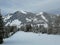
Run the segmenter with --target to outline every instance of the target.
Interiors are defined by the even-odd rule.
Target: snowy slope
[[[17,19],[15,19],[15,20],[11,22],[10,26],[17,25],[17,26],[21,24],[22,22]]]
[[[42,18],[47,22],[49,21],[44,17],[46,16],[41,15]]]
[[[28,18],[26,18],[27,23],[28,22],[31,22],[32,20]]]
[[[43,18],[47,23],[48,21],[44,15],[45,12],[41,12],[35,15],[38,15],[36,16],[41,15],[42,19]]]
[[[60,36],[58,35],[53,35],[41,34],[37,34],[29,32],[28,33],[24,32],[20,32],[22,31],[18,32],[11,37],[7,39],[4,39],[4,43],[1,45],[60,45]]]
[[[6,21],[12,17],[13,16],[9,14],[4,18],[4,22],[8,22]]]
[[[13,26],[17,26],[18,29],[20,27],[22,22],[17,19],[16,19],[11,22],[7,22],[5,26],[9,26],[7,25]]]

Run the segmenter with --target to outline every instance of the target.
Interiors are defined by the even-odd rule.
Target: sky
[[[60,0],[0,0],[0,10],[1,8],[2,12],[5,12],[10,13],[11,11],[11,13],[16,11],[19,10],[19,11],[22,10],[30,12],[41,12],[39,11],[49,12],[50,11],[51,12],[56,11],[60,11]]]

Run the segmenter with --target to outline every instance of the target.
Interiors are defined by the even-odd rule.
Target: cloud
[[[60,4],[59,6],[60,2],[60,0],[0,0],[0,8],[8,12],[17,11],[15,10],[20,10],[33,11],[31,12],[37,11],[35,12],[40,11],[48,11],[54,9],[52,10],[60,8]]]

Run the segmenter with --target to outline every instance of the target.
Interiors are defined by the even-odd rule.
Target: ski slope
[[[24,32],[20,31],[16,33],[11,37],[6,39],[4,39],[4,43],[1,45],[60,45],[60,35],[54,35],[42,34],[38,34],[30,32]]]

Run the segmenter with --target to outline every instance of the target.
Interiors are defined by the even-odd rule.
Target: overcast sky
[[[36,12],[43,11],[47,11],[47,12],[52,10],[56,10],[60,9],[60,0],[0,0],[0,9],[4,10],[6,12],[13,12],[17,10],[22,10],[32,12]]]

